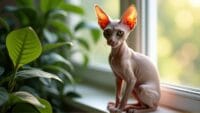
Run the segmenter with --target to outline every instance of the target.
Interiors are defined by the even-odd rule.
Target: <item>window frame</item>
[[[136,4],[138,14],[138,18],[137,25],[136,29],[131,33],[127,42],[131,48],[138,52],[140,52],[148,56],[156,63],[157,56],[156,45],[156,40],[157,35],[155,29],[156,31],[156,25],[154,25],[157,21],[157,14],[154,12],[157,10],[156,1],[158,0],[130,0],[128,1],[120,0],[120,14],[131,4]],[[163,106],[182,111],[191,112],[199,112],[200,110],[200,90],[197,89],[187,88],[176,86],[172,84],[165,84],[161,83],[161,94],[160,105]],[[92,65],[89,65],[88,69],[83,69],[78,65],[75,66],[77,71],[77,75],[81,75],[82,81],[86,84],[97,86],[102,88],[108,91],[112,91],[112,93],[115,89],[115,79],[113,74],[110,69],[100,67],[90,64]],[[91,76],[95,76],[96,77],[91,77]]]
[[[157,29],[155,24],[157,23],[157,14],[155,13],[157,10],[157,0],[150,0],[152,1],[146,0],[135,0],[134,4],[135,3],[137,7],[138,16],[138,24],[136,29],[134,35],[130,35],[129,39],[130,38],[135,38],[133,37],[141,38],[135,43],[141,43],[139,44],[135,44],[139,47],[133,48],[135,50],[144,54],[148,56],[156,63],[157,63],[157,43],[157,33],[156,29]],[[199,108],[200,102],[200,89],[195,89],[178,86],[171,84],[167,84],[161,83],[161,96],[160,105],[166,106],[171,108],[189,112],[199,112],[200,110],[200,106]],[[126,4],[126,7],[131,4],[130,0],[129,3],[125,3],[125,1],[121,0],[122,5]]]

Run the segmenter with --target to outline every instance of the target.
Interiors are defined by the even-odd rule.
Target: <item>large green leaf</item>
[[[36,33],[35,32],[31,27],[25,27],[27,28],[22,28],[11,32],[11,33],[8,34],[6,41],[6,46],[8,50],[9,56],[10,56],[15,67],[17,68],[34,60],[41,54],[42,49],[41,44]]]
[[[11,105],[15,104],[16,103],[23,102],[28,103],[36,107],[45,108],[45,106],[44,105],[40,103],[36,97],[29,93],[24,91],[17,91],[19,92],[12,93],[10,96],[10,100],[9,100]]]
[[[17,72],[16,77],[29,78],[38,77],[43,78],[54,79],[59,81],[62,82],[62,81],[59,77],[54,74],[50,73],[37,69],[33,69],[35,68],[29,70],[25,70]]]
[[[41,103],[46,107],[44,108],[39,107],[39,109],[37,106],[37,108],[40,112],[41,113],[52,113],[52,108],[50,104],[47,100],[40,98],[37,99],[41,102],[39,103]]]
[[[5,88],[0,87],[0,106],[4,104],[6,102],[7,102],[9,96],[8,95],[7,90],[6,92]]]
[[[43,46],[43,53],[47,52],[60,47],[65,46],[71,47],[73,44],[70,42],[58,42],[60,43],[55,43],[47,44]]]
[[[67,3],[62,3],[60,6],[60,8],[68,12],[70,12],[82,15],[84,14],[84,11],[82,7],[75,5]]]

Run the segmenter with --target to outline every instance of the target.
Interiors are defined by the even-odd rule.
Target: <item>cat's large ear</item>
[[[98,23],[103,30],[110,22],[109,18],[103,10],[97,5],[95,5],[95,9],[98,20]]]
[[[128,6],[130,7],[126,10],[121,18],[121,22],[126,25],[128,25],[129,28],[132,29],[134,28],[137,22],[137,13],[136,9],[134,5],[130,5],[132,6]]]

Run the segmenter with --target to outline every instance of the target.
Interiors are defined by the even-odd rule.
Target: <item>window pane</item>
[[[119,0],[83,0],[82,3],[83,6],[86,11],[86,14],[84,18],[88,21],[95,22],[93,23],[97,24],[97,20],[94,9],[94,4],[98,4],[106,13],[107,14],[113,19],[115,19],[119,18]],[[90,64],[94,65],[103,66],[107,68],[109,68],[108,61],[108,56],[110,52],[110,48],[111,47],[107,46],[106,41],[102,35],[98,43],[97,44],[93,43],[91,43],[92,45],[90,53],[89,51],[90,60]]]
[[[200,0],[157,0],[158,10],[158,37],[158,64],[162,81],[164,82],[171,83],[179,85],[190,86],[200,88],[200,32]]]

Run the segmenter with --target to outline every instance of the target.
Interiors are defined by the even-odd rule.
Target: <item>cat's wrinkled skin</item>
[[[129,113],[145,112],[156,111],[160,97],[159,74],[153,63],[149,59],[149,58],[139,53],[135,52],[127,46],[126,40],[130,32],[135,28],[137,20],[137,13],[135,7],[132,5],[127,9],[120,20],[111,20],[99,6],[95,4],[95,9],[98,20],[98,23],[103,30],[104,37],[106,38],[107,42],[112,48],[109,58],[109,62],[113,72],[116,77],[116,102],[108,102],[108,110],[112,113],[120,113],[124,112]],[[127,104],[128,98],[131,94],[137,99],[138,103],[136,104]],[[122,95],[122,85],[124,81],[126,84],[125,93]]]

